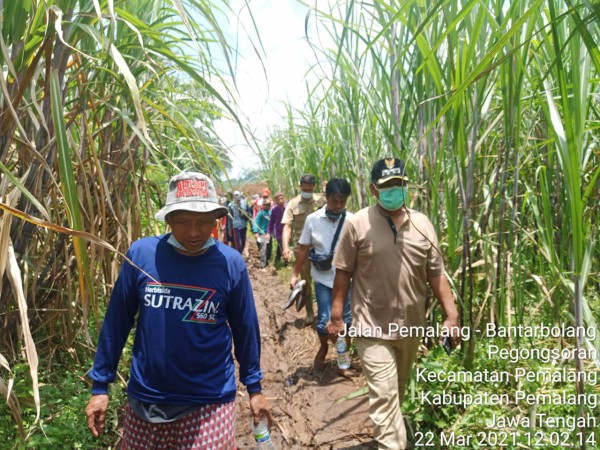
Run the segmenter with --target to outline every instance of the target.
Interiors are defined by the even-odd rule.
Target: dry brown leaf
[[[31,333],[27,311],[27,303],[23,287],[22,280],[21,271],[18,265],[12,242],[9,241],[6,273],[17,301],[19,308],[22,329],[26,355],[30,370],[30,374],[32,379],[32,387],[36,410],[36,423],[40,415],[40,401],[38,375],[38,360],[37,351]]]
[[[19,434],[24,437],[25,436],[25,432],[22,419],[20,405],[16,396],[12,393],[7,384],[1,376],[0,379],[0,394],[5,398],[17,425],[18,426]]]

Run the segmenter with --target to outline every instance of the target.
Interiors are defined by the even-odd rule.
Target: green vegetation
[[[335,175],[352,180],[354,210],[373,202],[368,193],[369,167],[377,159],[391,154],[407,160],[411,181],[411,206],[428,214],[437,229],[451,281],[461,307],[463,324],[476,331],[491,323],[500,326],[568,325],[597,330],[600,317],[600,187],[598,79],[600,75],[600,8],[588,0],[387,1],[359,2],[319,2],[307,14],[306,33],[315,53],[316,85],[308,86],[308,100],[304,108],[287,107],[287,124],[272,131],[268,142],[257,147],[269,186],[292,195],[302,173],[312,172],[323,180]],[[183,0],[4,0],[0,28],[0,270],[4,281],[0,286],[0,393],[7,400],[0,405],[0,446],[40,448],[67,441],[65,448],[93,448],[81,416],[88,395],[85,378],[105,304],[118,272],[118,256],[138,237],[160,231],[152,215],[163,200],[165,181],[177,170],[191,165],[225,179],[230,160],[213,123],[222,116],[237,118],[231,92],[234,50],[219,26],[219,17],[229,9],[227,1]],[[426,405],[419,397],[421,390],[469,393],[563,392],[600,395],[596,382],[562,382],[454,383],[418,381],[415,374],[404,406],[418,433],[453,430],[460,435],[476,435],[495,414],[524,417],[540,412],[572,418],[583,412],[600,419],[599,407],[562,405]],[[534,357],[515,362],[488,352],[490,344],[507,350],[554,349],[600,351],[600,332],[583,339],[482,338],[476,334],[449,358],[437,348],[424,352],[418,366],[433,372],[564,369],[577,373],[598,373],[598,358],[562,358],[543,365]],[[505,448],[535,448],[522,435]],[[107,449],[118,440],[113,427],[100,446]],[[433,303],[427,315],[439,322],[439,308]],[[541,448],[565,448],[547,439]],[[597,442],[586,448],[600,448],[600,430],[595,430]],[[333,47],[312,35],[329,36]],[[116,386],[116,401],[122,401],[121,387]]]
[[[225,179],[225,170],[231,165],[228,154],[213,126],[216,118],[236,117],[228,81],[232,76],[230,62],[232,50],[218,25],[228,8],[227,3],[198,0],[11,0],[1,2],[0,31],[0,209],[0,275],[9,282],[1,283],[0,390],[4,396],[1,446],[23,443],[43,448],[43,443],[62,439],[76,446],[84,442],[82,416],[86,386],[83,381],[96,340],[96,330],[119,269],[118,253],[123,254],[134,239],[160,231],[152,216],[164,199],[163,190],[168,178],[182,168],[195,167]],[[63,367],[49,364],[55,354],[69,349],[74,358]],[[58,403],[61,391],[72,399],[64,398],[64,410]],[[74,425],[79,429],[67,438]],[[67,425],[69,414],[74,424]]]
[[[22,416],[23,426],[30,431],[26,439],[17,434],[17,425],[11,416],[6,405],[0,405],[0,448],[5,449],[13,448],[20,449],[30,448],[41,449],[61,448],[70,449],[113,449],[115,444],[119,439],[117,432],[117,407],[110,408],[105,432],[98,439],[93,438],[86,425],[84,410],[89,398],[89,385],[84,376],[84,372],[73,373],[73,367],[80,367],[81,362],[73,360],[67,352],[63,355],[56,355],[48,369],[40,370],[40,396],[43,400],[43,414],[38,422],[35,418],[36,414],[32,399],[31,386],[27,376],[28,368],[24,365],[13,366],[15,377],[14,392],[21,401],[23,408]],[[125,392],[123,383],[115,383],[111,388],[111,399],[112,405],[124,404]],[[86,365],[91,366],[91,360],[87,359]]]
[[[295,186],[302,173],[313,172],[323,179],[336,175],[350,179],[354,187],[354,207],[364,207],[374,201],[368,193],[369,169],[375,160],[392,155],[408,161],[412,207],[428,214],[438,231],[450,279],[461,307],[462,323],[473,331],[473,336],[450,361],[425,355],[421,362],[439,371],[469,370],[475,372],[487,366],[503,367],[506,357],[489,354],[487,344],[510,350],[565,348],[575,351],[575,356],[555,359],[548,365],[554,370],[565,366],[578,373],[598,372],[600,334],[588,332],[585,338],[525,339],[517,337],[482,338],[474,333],[489,323],[499,326],[568,325],[597,330],[600,277],[599,206],[600,152],[598,142],[599,9],[591,2],[551,1],[380,1],[370,2],[330,2],[309,11],[305,31],[319,61],[313,68],[319,83],[308,87],[308,101],[303,108],[288,107],[287,124],[272,131],[269,143],[261,155],[272,186]],[[504,416],[526,416],[533,413],[525,405],[489,407],[447,405],[428,408],[419,399],[405,404],[406,412],[416,412],[417,429],[438,432],[449,427],[469,434],[481,430],[493,411]],[[516,385],[513,380],[498,387],[514,398],[517,388],[535,392],[571,391],[580,394],[598,392],[597,383],[576,382]],[[587,405],[581,408],[553,406],[552,413],[576,417],[583,411],[598,419],[599,408]],[[446,386],[452,392],[492,392],[497,389],[485,383]],[[540,371],[537,358],[523,357],[515,366]],[[433,323],[439,319],[439,309],[433,305],[429,312]],[[563,444],[543,441],[544,448],[564,448]],[[321,45],[324,39],[312,36],[330,36],[335,45]],[[519,440],[508,447],[535,445]],[[435,385],[419,385],[419,389],[436,389]]]

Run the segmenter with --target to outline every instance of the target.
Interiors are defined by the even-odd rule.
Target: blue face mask
[[[379,198],[378,202],[383,208],[389,211],[394,211],[398,210],[404,206],[407,201],[408,197],[408,188],[405,186],[395,186],[388,188],[383,188],[379,189]]]
[[[342,214],[344,211],[345,213],[345,208],[343,209],[337,213],[335,213],[327,209],[325,211],[326,217],[327,217],[332,221],[337,221]]]
[[[168,238],[167,242],[174,247],[189,253],[191,252],[187,249],[171,234],[172,235]],[[214,245],[214,240],[211,236],[203,245],[202,248],[195,252],[194,253],[202,251],[207,249],[213,245]]]

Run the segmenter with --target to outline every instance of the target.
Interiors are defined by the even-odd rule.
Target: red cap
[[[262,191],[262,195],[263,197],[268,196],[266,197],[270,196],[270,192],[269,188],[264,188]]]

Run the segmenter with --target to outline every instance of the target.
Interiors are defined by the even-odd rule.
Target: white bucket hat
[[[223,206],[219,204],[215,188],[213,183],[209,177],[199,172],[183,172],[170,178],[168,189],[166,204],[154,217],[159,220],[165,220],[166,215],[177,210],[181,210],[201,213],[216,212],[219,218],[227,215],[227,209]]]

